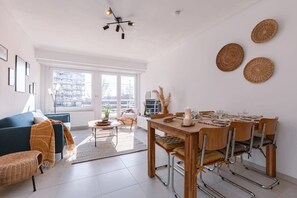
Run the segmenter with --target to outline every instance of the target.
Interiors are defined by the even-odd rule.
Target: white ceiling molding
[[[133,73],[140,73],[145,72],[147,67],[147,63],[141,61],[123,58],[124,59],[112,57],[91,56],[74,54],[43,49],[35,49],[35,58],[41,65],[53,67],[58,67],[83,69],[97,70],[112,71],[114,70],[119,71],[129,71]]]

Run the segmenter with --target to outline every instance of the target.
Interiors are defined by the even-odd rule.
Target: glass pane
[[[101,105],[102,109],[101,116],[103,118],[105,117],[104,112],[104,108],[109,107],[110,111],[109,117],[117,117],[117,76],[115,75],[102,75],[102,82],[101,84],[102,88],[102,92]]]
[[[91,73],[72,72],[68,71],[60,71],[57,70],[53,71],[53,88],[52,92],[53,94],[53,98],[56,102],[56,106],[59,107],[86,107],[91,106],[92,100],[92,91],[91,93],[92,87],[92,77]]]
[[[134,108],[135,106],[135,77],[127,76],[121,76],[121,110],[127,109],[130,108]]]

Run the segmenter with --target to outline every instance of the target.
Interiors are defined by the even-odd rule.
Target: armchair
[[[117,122],[118,121],[125,125],[130,125],[130,131],[132,128],[133,124],[137,122],[137,115],[136,110],[131,109],[127,109],[123,111],[120,118],[117,118]]]

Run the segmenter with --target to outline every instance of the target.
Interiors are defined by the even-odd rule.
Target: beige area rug
[[[112,137],[99,137],[109,135],[111,131],[100,131],[100,136],[99,136],[97,131],[97,145],[95,148],[95,140],[91,135],[83,140],[76,146],[76,150],[74,154],[70,157],[70,161],[74,164],[95,160],[111,157],[132,153],[143,151],[147,150],[147,146],[141,141],[134,137],[134,133],[126,132],[118,132],[118,143],[115,136]]]

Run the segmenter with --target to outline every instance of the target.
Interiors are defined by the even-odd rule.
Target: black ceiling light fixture
[[[109,25],[107,25],[102,28],[105,30],[109,28]]]
[[[121,17],[116,16],[112,9],[111,8],[110,6],[109,8],[106,12],[107,17],[108,16],[113,15],[115,22],[108,23],[107,22],[105,26],[103,26],[103,29],[106,30],[108,29],[110,25],[116,25],[116,27],[115,31],[118,32],[119,32],[120,28],[122,31],[121,38],[124,39],[125,39],[125,35],[124,30],[122,26],[123,23],[127,23],[129,26],[133,26],[135,25],[134,22],[130,21],[126,20],[128,21],[123,21]]]

